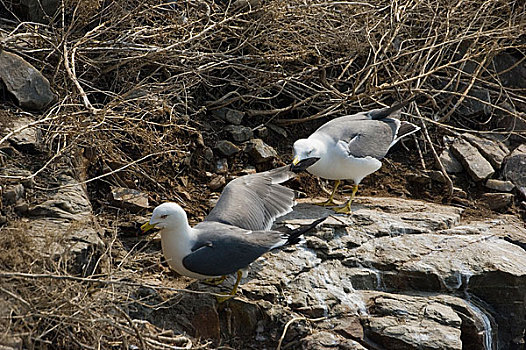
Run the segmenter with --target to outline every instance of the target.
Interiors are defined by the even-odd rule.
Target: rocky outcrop
[[[251,336],[250,346],[273,347],[281,338],[281,345],[295,348],[406,349],[520,349],[524,344],[524,332],[526,328],[526,251],[520,246],[526,244],[526,228],[511,215],[498,220],[462,222],[460,208],[395,198],[359,198],[353,205],[352,216],[332,215],[332,211],[302,201],[293,212],[281,219],[279,225],[297,225],[309,223],[314,219],[331,214],[317,230],[309,234],[301,244],[268,254],[252,264],[236,298],[216,307],[212,296],[186,294],[163,315],[177,314],[186,316],[170,319],[170,328],[194,335],[207,336],[215,340],[242,334]],[[201,291],[227,291],[233,281],[230,276],[223,287],[212,287],[196,282],[188,287]],[[150,315],[147,319],[160,326],[167,327],[166,319]],[[198,299],[205,308],[199,310],[192,306]]]

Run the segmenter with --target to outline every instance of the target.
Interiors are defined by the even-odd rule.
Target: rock
[[[306,337],[301,340],[301,349],[308,350],[319,350],[340,349],[351,350],[366,350],[366,348],[359,343],[351,339],[347,339],[337,334],[331,332],[325,331],[319,331],[312,334]]]
[[[487,188],[502,192],[511,192],[515,186],[514,185],[511,181],[506,181],[494,179],[488,179],[485,185]]]
[[[494,174],[494,170],[491,165],[480,153],[475,147],[465,140],[459,138],[452,143],[451,148],[454,155],[458,158],[474,181],[481,181],[486,179]]]
[[[42,140],[41,133],[38,128],[32,127],[23,128],[34,121],[30,118],[22,117],[14,117],[11,119],[12,125],[5,131],[10,132],[24,128],[24,129],[20,131],[15,133],[9,137],[9,141],[18,151],[35,154],[40,152],[42,148]]]
[[[216,143],[215,147],[223,156],[227,156],[228,157],[233,155],[236,154],[241,151],[241,149],[231,142],[227,140],[221,140]]]
[[[226,184],[226,180],[224,176],[218,175],[214,175],[208,184],[208,186],[211,190],[215,191],[221,188]]]
[[[439,157],[439,158],[445,169],[447,173],[459,173],[463,171],[463,167],[461,163],[456,159],[449,148],[445,148],[442,152]]]
[[[259,126],[255,131],[256,131],[257,138],[264,139],[267,137],[268,137],[269,132],[267,127],[263,126]]]
[[[9,205],[15,204],[17,201],[23,197],[25,192],[24,187],[21,183],[16,185],[8,186],[4,191],[3,195],[3,199],[4,199],[6,204]]]
[[[23,16],[32,21],[37,22],[45,23],[49,23],[51,19],[54,15],[59,7],[60,1],[56,0],[20,0],[20,9],[19,13]]]
[[[248,142],[246,146],[244,151],[257,163],[261,163],[269,161],[277,157],[276,151],[270,146],[266,144],[263,140],[259,139],[253,139]]]
[[[240,125],[245,114],[244,112],[227,108],[222,108],[220,109],[213,112],[213,113],[222,120],[234,125]]]
[[[518,188],[522,187],[526,187],[526,153],[517,153],[507,159],[504,168],[504,174],[505,178],[513,183]]]
[[[500,169],[504,159],[509,153],[509,149],[501,142],[491,140],[484,138],[478,137],[467,133],[462,134],[462,136],[465,139],[478,149],[481,154],[491,163],[491,165],[497,169]]]
[[[224,174],[228,172],[228,163],[226,159],[224,158],[220,158],[222,159],[217,160],[216,165],[216,173],[220,174]]]
[[[112,186],[111,189],[112,200],[113,204],[121,208],[128,209],[133,212],[137,212],[149,208],[148,198],[147,194],[134,189],[125,188]]]
[[[33,110],[42,110],[54,100],[55,96],[51,90],[49,82],[38,70],[22,58],[15,54],[4,51],[0,51],[0,78],[6,86],[8,91],[13,94],[19,103],[20,107]]]
[[[476,115],[490,115],[492,110],[491,105],[491,97],[488,90],[482,89],[473,88],[469,90],[468,95],[476,98],[467,98],[463,100],[463,101],[457,109],[456,112],[464,116],[470,117]],[[467,87],[465,85],[458,88],[463,90]]]
[[[508,208],[513,203],[514,195],[510,193],[484,193],[481,199],[490,209],[495,210],[502,210]]]
[[[239,142],[244,142],[249,140],[253,137],[253,133],[251,128],[243,126],[235,125],[230,125],[224,128],[224,129],[230,136],[234,141]]]
[[[526,154],[526,144],[521,144],[512,151],[509,156],[512,157],[516,155],[522,154]]]
[[[522,89],[526,88],[526,66],[523,64],[519,64],[519,59],[511,54],[506,52],[504,52],[499,54],[493,58],[493,62],[498,75],[501,82],[504,86],[510,87],[522,88]]]
[[[0,215],[0,225],[3,225],[7,223],[8,221],[7,217],[4,215]]]
[[[27,214],[29,210],[29,204],[24,200],[19,200],[14,206],[14,210],[18,215],[23,216]]]

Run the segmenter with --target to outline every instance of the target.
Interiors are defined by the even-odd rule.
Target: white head
[[[310,166],[318,161],[322,156],[325,150],[322,144],[316,140],[312,139],[299,139],[294,143],[293,148],[294,155],[293,166],[300,169],[297,170],[304,170]]]
[[[187,216],[185,211],[179,205],[175,203],[168,202],[160,205],[155,208],[150,219],[149,223],[145,224],[141,227],[142,231],[145,232],[155,227],[156,227],[162,230],[167,227],[176,227],[180,225],[188,225]]]

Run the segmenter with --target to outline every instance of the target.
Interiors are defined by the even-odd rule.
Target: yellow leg
[[[334,206],[338,205],[334,202],[334,196],[338,187],[340,184],[340,180],[336,180],[335,183],[333,190],[328,200],[324,202],[319,203],[315,203],[316,205],[323,206]]]
[[[226,275],[221,276],[223,277],[217,278],[212,278],[204,280],[204,283],[211,285],[212,285],[216,286],[221,284],[226,279]]]
[[[353,200],[358,189],[358,185],[356,184],[354,184],[351,196],[347,202],[344,206],[336,209],[335,210],[336,213],[349,214],[351,214],[352,213],[351,208],[351,204]]]
[[[242,272],[243,271],[239,270],[237,272],[237,279],[235,283],[231,292],[223,297],[216,297],[218,302],[218,303],[222,303],[229,299],[233,298],[236,293],[242,277]]]

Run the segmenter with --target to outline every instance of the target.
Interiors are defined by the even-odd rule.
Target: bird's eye
[[[161,214],[160,218],[163,219],[167,218],[169,216],[166,214],[162,215]]]

